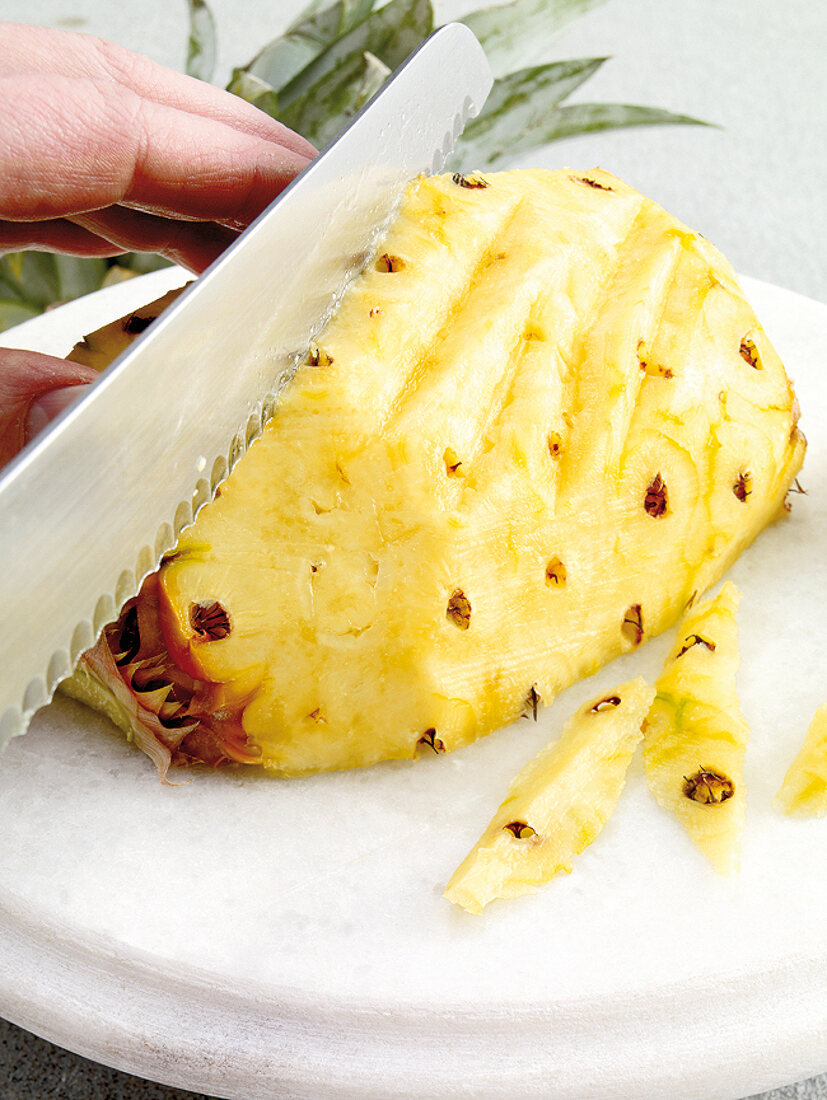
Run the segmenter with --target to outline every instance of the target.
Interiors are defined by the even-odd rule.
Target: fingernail
[[[25,436],[27,442],[45,428],[47,424],[72,403],[88,389],[88,384],[79,384],[56,389],[41,395],[32,402],[25,423]]]

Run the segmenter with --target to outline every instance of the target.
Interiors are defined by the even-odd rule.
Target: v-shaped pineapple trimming
[[[74,687],[107,709],[159,763],[239,760],[291,775],[451,750],[518,717],[675,621],[692,598],[712,584],[777,512],[804,456],[796,402],[783,367],[719,252],[653,203],[607,172],[560,170],[420,178],[410,186],[398,217],[299,369],[274,419],[152,578],[81,666]]]

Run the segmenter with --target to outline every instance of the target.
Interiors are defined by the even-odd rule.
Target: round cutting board
[[[455,909],[440,896],[448,877],[490,818],[517,770],[553,737],[579,702],[636,674],[657,677],[672,632],[567,691],[534,723],[526,720],[448,756],[290,781],[192,768],[175,787],[160,786],[151,763],[94,713],[62,697],[37,715],[28,734],[9,745],[0,765],[0,1014],[72,1050],[141,1076],[230,1098],[506,1097],[728,1100],[827,1070],[827,821],[787,819],[770,802],[827,688],[823,670],[827,604],[827,387],[823,371],[827,308],[786,291],[745,279],[746,290],[795,379],[810,447],[791,515],[762,534],[729,574],[741,590],[739,690],[752,733],[746,764],[748,808],[741,876],[718,878],[677,825],[648,795],[637,759],[615,815],[569,875],[520,900],[494,903],[477,918]],[[5,342],[63,354],[80,335],[174,286],[181,273],[168,271],[108,289],[3,335]]]

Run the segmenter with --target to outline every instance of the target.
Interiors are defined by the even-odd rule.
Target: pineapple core
[[[448,751],[502,726],[672,623],[692,595],[713,583],[780,508],[805,452],[791,383],[720,253],[649,200],[606,172],[535,171],[493,173],[466,187],[460,177],[419,178],[410,185],[398,216],[326,328],[312,343],[273,419],[138,598],[82,664],[72,690],[101,704],[100,686],[119,701],[108,709],[159,762],[243,760],[287,776]]]

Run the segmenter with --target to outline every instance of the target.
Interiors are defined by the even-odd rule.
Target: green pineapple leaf
[[[226,90],[236,95],[260,109],[274,118],[278,118],[278,96],[275,88],[259,77],[244,69],[236,68]]]
[[[211,80],[214,71],[216,58],[216,29],[213,15],[205,0],[188,0],[190,26],[185,71],[189,75],[205,81]]]
[[[479,117],[470,121],[460,138],[450,162],[450,167],[482,168],[522,152],[577,134],[633,126],[667,124],[705,124],[696,119],[657,108],[616,104],[591,104],[561,105],[563,100],[590,77],[607,59],[593,58],[553,63],[514,72],[496,80],[485,106]]]
[[[365,100],[365,89],[376,90],[381,82],[377,82],[378,62],[389,71],[398,67],[433,29],[433,13],[430,0],[391,0],[388,4],[377,10],[321,53],[295,77],[278,91],[279,113],[280,120],[318,145],[323,145],[339,132]]]
[[[263,82],[276,92],[290,82],[325,50],[369,16],[378,0],[341,0],[324,9],[318,0],[302,12],[287,29],[284,34],[264,47],[249,64],[235,73],[245,73]]]
[[[555,38],[566,25],[589,10],[602,4],[606,0],[512,0],[512,2],[472,12],[460,20],[473,31],[485,49],[489,62],[496,75],[508,73],[517,64],[536,61],[544,54]]]
[[[16,300],[0,298],[0,332],[12,327],[40,314],[42,310],[36,307],[25,305]]]
[[[716,125],[690,116],[671,112],[667,110],[643,105],[632,105],[608,103],[583,103],[560,107],[540,136],[541,144],[581,134],[630,127],[661,125],[695,125],[716,127]],[[525,145],[520,148],[528,148],[533,146]]]

